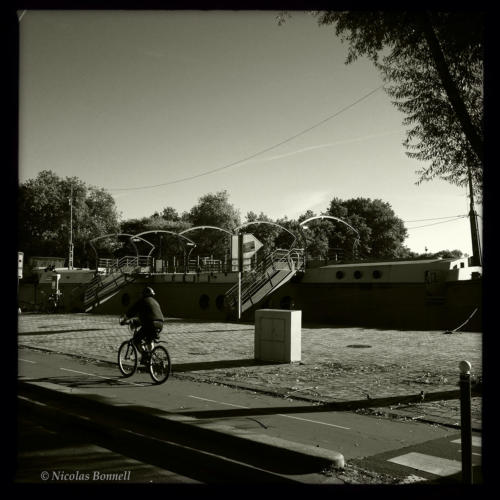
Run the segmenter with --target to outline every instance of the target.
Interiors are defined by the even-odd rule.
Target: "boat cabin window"
[[[209,306],[209,296],[205,294],[204,294],[200,297],[199,302],[199,306],[203,309],[207,309]]]

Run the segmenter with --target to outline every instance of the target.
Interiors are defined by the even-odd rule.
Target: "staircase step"
[[[87,311],[109,298],[130,282],[134,281],[136,279],[131,275],[121,274],[117,276],[110,275],[101,280],[99,287],[91,288],[86,290],[84,300],[84,307]]]
[[[253,272],[245,275],[241,283],[241,292],[242,312],[255,305],[288,281],[303,267],[302,254],[302,250],[298,249],[286,250],[279,249],[265,259]],[[225,294],[227,304],[234,310],[238,308],[238,283]]]

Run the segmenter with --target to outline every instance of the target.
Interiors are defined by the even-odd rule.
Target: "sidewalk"
[[[260,363],[254,360],[254,326],[249,324],[213,322],[168,318],[161,338],[166,340],[173,364],[173,375],[210,383],[223,384],[271,393],[281,397],[329,403],[341,409],[408,419],[419,420],[460,427],[460,402],[458,396],[450,396],[450,391],[458,391],[459,362],[465,359],[471,363],[473,380],[482,377],[482,333],[465,332],[447,335],[440,331],[404,331],[305,325],[302,329],[302,360],[298,363],[286,364]],[[95,315],[79,313],[55,315],[41,314],[22,314],[18,316],[18,344],[20,348],[27,347],[68,354],[92,360],[115,363],[119,344],[130,336],[128,329],[118,324],[118,317],[113,315]],[[481,397],[472,397],[473,428],[481,429]]]

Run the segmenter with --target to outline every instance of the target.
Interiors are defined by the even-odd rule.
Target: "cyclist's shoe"
[[[149,362],[149,355],[147,354],[142,354],[140,362],[140,364],[146,366]]]

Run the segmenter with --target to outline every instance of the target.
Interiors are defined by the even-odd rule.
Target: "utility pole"
[[[242,312],[242,298],[241,281],[243,269],[243,233],[239,233],[238,236],[238,320],[242,319],[241,318]]]
[[[69,250],[68,269],[73,269],[73,234],[72,213],[72,207],[73,191],[73,187],[71,184],[71,193],[69,201],[70,209],[70,229]]]
[[[477,215],[475,211],[474,204],[473,188],[472,179],[472,174],[470,166],[468,169],[468,177],[470,197],[470,205],[469,216],[471,232],[472,246],[472,251],[471,266],[482,266],[482,259],[478,226],[477,221]]]

